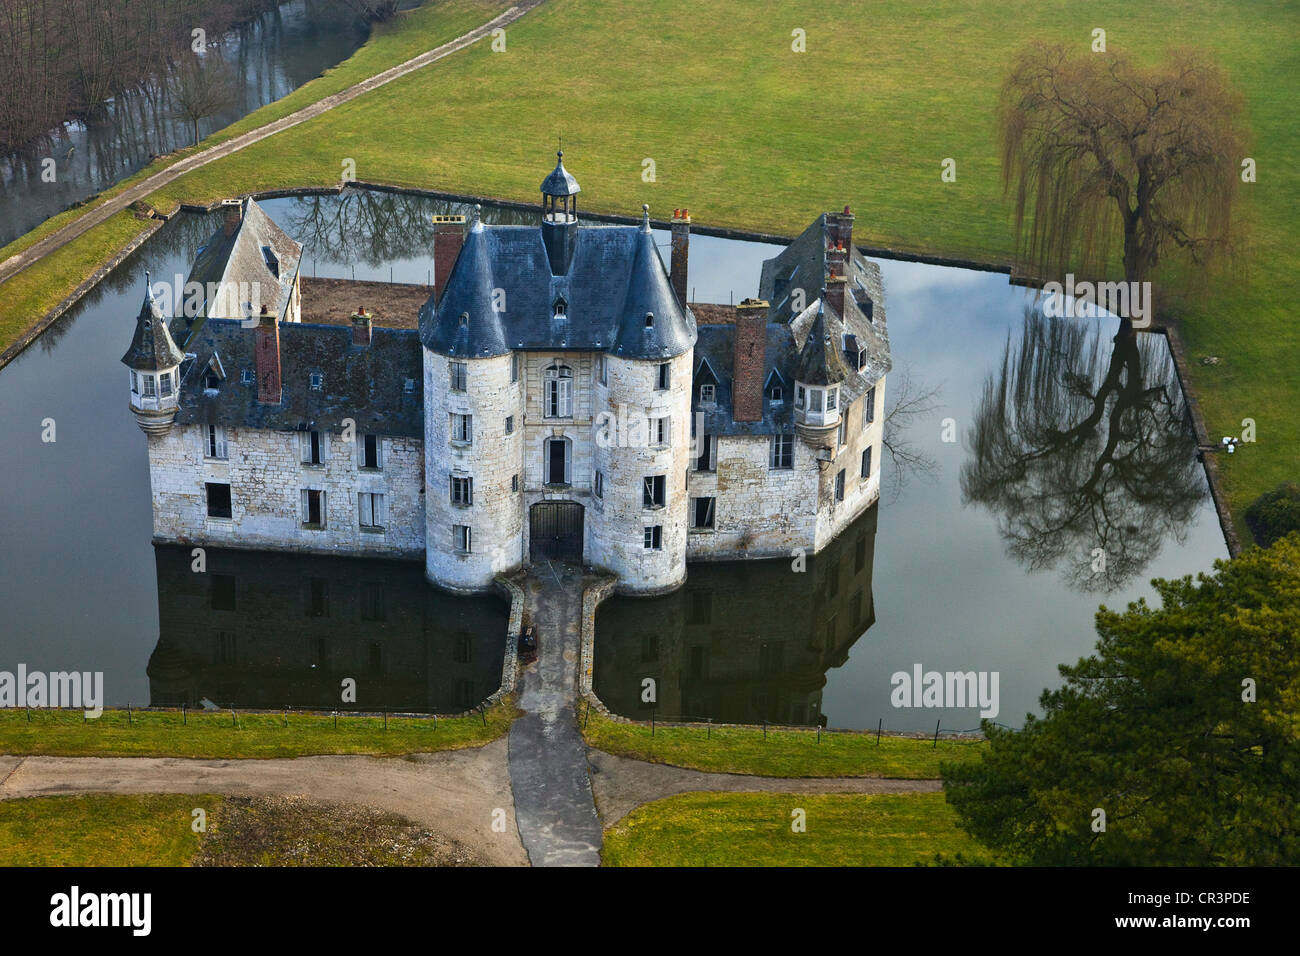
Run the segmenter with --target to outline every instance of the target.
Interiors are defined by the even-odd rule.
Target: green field
[[[611,866],[905,866],[933,862],[938,854],[951,861],[960,854],[964,862],[988,862],[988,854],[956,826],[956,816],[940,794],[891,795],[738,793],[734,794],[692,793],[657,801],[640,807],[605,833],[602,862]],[[793,832],[795,809],[805,811],[805,832]]]
[[[192,809],[203,808],[210,818],[219,811],[223,798],[211,795],[125,795],[93,794],[0,801],[0,866],[187,866],[199,849],[201,835],[192,831]]]
[[[583,732],[588,744],[605,752],[652,762],[708,771],[782,777],[886,777],[906,779],[938,779],[940,761],[957,763],[977,760],[984,744],[976,741],[940,740],[937,747],[929,740],[906,737],[882,736],[878,744],[874,733],[823,733],[819,741],[816,731],[768,729],[766,736],[761,728],[733,726],[711,728],[696,726],[651,728],[645,725],[612,721],[593,712]]]
[[[480,746],[506,733],[517,711],[509,701],[488,709],[484,715],[438,719],[389,717],[386,730],[382,716],[340,716],[337,720],[326,714],[277,714],[214,712],[140,711],[106,710],[99,719],[85,721],[81,712],[34,710],[29,714],[20,710],[0,710],[0,753],[15,755],[89,756],[155,756],[205,758],[269,758],[324,754],[396,755]]]
[[[1294,375],[1300,341],[1289,303],[1300,172],[1290,160],[1300,143],[1292,116],[1300,70],[1300,4],[1268,0],[1204,3],[1183,0],[1003,3],[981,0],[845,2],[831,7],[809,0],[740,5],[719,0],[678,0],[647,5],[634,0],[551,0],[508,28],[505,53],[483,43],[187,176],[151,198],[161,208],[273,188],[335,184],[350,159],[359,179],[501,198],[533,200],[560,133],[588,210],[634,215],[648,201],[656,218],[687,205],[698,224],[796,234],[821,210],[852,204],[859,244],[995,263],[1006,263],[1013,245],[995,145],[994,110],[1001,78],[1016,50],[1031,40],[1065,41],[1086,50],[1093,27],[1107,28],[1109,48],[1150,60],[1181,44],[1211,52],[1245,93],[1260,181],[1244,187],[1236,218],[1242,247],[1240,275],[1218,278],[1205,293],[1184,297],[1162,316],[1180,322],[1210,435],[1240,434],[1244,417],[1256,420],[1259,440],[1221,463],[1236,519],[1255,496],[1294,476],[1300,444],[1300,376]],[[456,35],[499,11],[501,4],[466,1],[430,7],[382,32],[347,64],[290,97],[296,106]],[[85,236],[67,254],[0,285],[0,336],[10,340],[75,284],[87,265],[122,243],[124,227],[116,223]],[[955,158],[957,182],[940,182],[940,163]],[[807,31],[807,53],[791,52],[795,29]],[[655,162],[655,182],[641,178],[646,159]],[[288,108],[275,103],[262,120]]]

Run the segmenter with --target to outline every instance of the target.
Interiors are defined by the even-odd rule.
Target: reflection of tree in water
[[[434,231],[432,220],[433,215],[462,215],[472,219],[473,205],[412,195],[366,189],[348,189],[339,196],[325,195],[296,198],[287,216],[286,231],[304,245],[305,258],[347,265],[358,263],[374,268],[393,261],[432,255]],[[537,212],[490,207],[483,210],[483,220],[498,224],[534,224],[539,220]]]
[[[1066,583],[1082,591],[1112,591],[1126,584],[1156,557],[1166,536],[1185,541],[1187,526],[1206,491],[1187,410],[1166,345],[1159,337],[1127,331],[1108,341],[1093,322],[1047,318],[1031,308],[1027,313],[1019,347],[1008,341],[1000,371],[988,379],[967,438],[972,455],[961,471],[964,501],[982,504],[999,516],[999,528],[1013,556],[1032,570],[1061,566]],[[1104,570],[1094,553],[1096,548],[1104,550]]]

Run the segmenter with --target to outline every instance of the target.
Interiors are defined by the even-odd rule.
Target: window
[[[380,470],[382,466],[382,445],[378,435],[369,434],[362,436],[360,467],[373,470]]]
[[[515,383],[519,381],[520,361],[520,357],[518,353],[512,352],[511,359],[510,382]]]
[[[304,604],[305,616],[312,617],[329,617],[329,583],[327,579],[313,577],[308,579],[305,590],[305,600]]]
[[[470,527],[465,525],[453,525],[453,546],[457,553],[470,554],[472,539]]]
[[[862,420],[862,425],[864,431],[874,419],[875,406],[876,400],[876,388],[874,385],[868,392],[864,400]]]
[[[312,372],[309,376],[309,384],[311,389],[315,390],[319,390],[323,388],[323,374],[319,372]]]
[[[716,463],[716,445],[714,437],[706,433],[699,440],[699,453],[693,463],[696,471],[710,472],[714,470]]]
[[[131,392],[138,395],[140,390],[139,377],[135,370],[130,370],[130,374]]]
[[[847,421],[846,417],[841,417],[839,424],[837,441],[840,448],[846,443]]]
[[[567,418],[572,416],[572,370],[566,365],[553,365],[545,371],[544,415],[549,418]]]
[[[827,390],[826,397],[826,411],[834,411],[837,407],[838,388],[831,388]]]
[[[793,434],[778,434],[773,436],[772,440],[770,468],[775,469],[793,469]]]
[[[593,492],[596,498],[603,498],[603,473],[598,470],[594,472],[593,487]]]
[[[463,477],[452,475],[450,479],[450,500],[453,505],[467,506],[472,505],[472,477]]]
[[[713,529],[715,516],[715,497],[700,497],[692,500],[692,522],[691,527],[697,529]]]
[[[372,673],[378,673],[382,672],[383,654],[381,642],[372,642],[369,645],[369,666]]]
[[[451,414],[451,442],[461,442],[467,444],[472,443],[472,416],[467,414]]]
[[[518,492],[519,488],[519,476],[516,472],[516,474],[512,475],[511,484],[511,492]]]
[[[505,420],[505,434],[512,434],[514,430],[514,416],[507,416]]]
[[[300,433],[301,459],[304,464],[319,465],[324,462],[324,439],[320,431],[307,431]]]
[[[237,607],[236,579],[233,575],[213,574],[210,580],[210,607],[214,610],[236,611]]]
[[[407,394],[413,394],[415,391],[415,385],[416,383],[414,378],[406,378],[404,381],[404,392]]]
[[[855,544],[855,552],[854,569],[855,573],[861,572],[865,566],[866,556],[866,541],[865,537],[859,537]]]
[[[649,419],[651,444],[659,446],[667,446],[670,442],[670,418],[666,416]]]
[[[699,399],[702,404],[714,404],[716,401],[716,389],[715,385],[706,383],[700,386],[700,390]]]
[[[571,465],[570,448],[569,442],[563,438],[550,438],[545,440],[545,484],[552,485],[568,485],[571,481],[570,469]]]
[[[867,361],[867,349],[864,347],[859,347],[857,355],[857,369],[860,371],[866,368]]]
[[[556,299],[553,304],[553,316],[557,318],[565,318],[567,315],[567,301],[561,296]]]
[[[806,402],[806,395],[805,388],[801,385],[796,384],[795,401],[795,405],[796,409],[804,409]]]
[[[172,372],[163,372],[159,377],[160,394],[165,397],[172,394]]]
[[[237,663],[237,657],[236,640],[235,635],[228,632],[220,632],[218,635],[218,662],[224,664],[233,664]]]
[[[662,526],[649,526],[644,528],[644,548],[647,550],[662,550]]]
[[[325,492],[321,490],[305,489],[301,491],[302,519],[303,526],[317,530],[325,528]]]
[[[242,385],[250,385],[254,383],[255,377],[253,369],[249,368],[243,368],[241,371],[241,376],[240,380]]]
[[[204,390],[215,390],[219,389],[222,379],[215,369],[210,367],[204,372],[203,379]]]
[[[823,411],[823,391],[820,389],[808,389],[808,402],[807,406],[809,411],[819,413]]]
[[[226,437],[224,428],[220,426],[206,425],[205,457],[212,459],[225,460],[228,456]]]
[[[453,360],[450,364],[450,390],[455,391],[462,392],[466,390],[467,373],[467,363]]]
[[[865,479],[871,477],[872,459],[872,448],[868,447],[862,451],[861,466],[861,477]]]
[[[836,475],[834,497],[836,502],[840,502],[844,500],[845,481],[845,470],[841,469]]]
[[[670,363],[662,363],[658,365],[656,389],[661,390],[667,390],[670,386]]]
[[[232,519],[232,508],[231,485],[227,483],[216,483],[206,482],[207,514],[208,518]]]
[[[597,365],[597,372],[598,380],[601,385],[607,384],[607,362],[605,354],[599,354],[596,359]]]
[[[382,622],[386,620],[386,588],[384,582],[360,582],[360,618],[364,621]]]
[[[769,400],[772,405],[779,405],[783,404],[783,388],[779,385],[773,385],[769,391]]]
[[[643,481],[643,506],[647,508],[656,508],[665,506],[666,481],[663,475],[647,476]]]
[[[141,376],[143,387],[143,397],[148,398],[156,398],[156,382],[154,376],[146,374]]]
[[[359,524],[361,528],[376,530],[382,530],[384,525],[384,495],[379,493],[363,493],[358,494],[359,506]]]
[[[645,318],[645,329],[652,329],[654,326],[654,317],[652,312],[647,312]]]

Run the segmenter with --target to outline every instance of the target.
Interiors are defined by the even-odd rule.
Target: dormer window
[[[553,316],[556,318],[567,318],[567,301],[561,296],[556,298],[553,304]]]
[[[255,381],[255,377],[253,369],[249,368],[241,368],[241,384],[246,385],[252,385]]]
[[[203,383],[205,390],[217,390],[221,384],[221,378],[214,369],[209,368],[205,372],[203,378]]]
[[[779,405],[783,404],[783,391],[782,387],[778,385],[773,385],[769,391],[769,400],[772,405]]]
[[[645,329],[652,329],[654,326],[654,316],[652,312],[647,312],[645,316]]]
[[[280,270],[280,265],[278,257],[270,245],[263,245],[262,252],[267,267],[275,278],[279,278]]]
[[[323,388],[323,373],[319,372],[311,372],[309,376],[309,384],[311,389],[315,390],[319,390]]]
[[[716,404],[716,386],[708,383],[700,385],[700,390],[699,397],[701,404]]]

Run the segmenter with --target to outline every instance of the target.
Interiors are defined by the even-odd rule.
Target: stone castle
[[[226,204],[223,225],[197,255],[185,289],[195,294],[171,317],[148,289],[124,363],[130,370],[130,406],[148,441],[156,542],[420,559],[431,582],[456,591],[485,591],[501,573],[550,558],[581,561],[615,573],[625,593],[666,593],[683,584],[691,561],[815,554],[878,499],[885,378],[890,362],[880,269],[853,247],[851,211],[822,214],[780,254],[763,264],[757,296],[733,305],[686,303],[690,215],[679,209],[672,218],[670,272],[662,264],[646,210],[640,226],[605,226],[577,220],[577,184],[560,157],[544,183],[538,224],[496,227],[454,216],[435,217],[433,290],[417,315],[376,315],[361,307],[345,322],[305,321],[300,248],[250,199]]]

